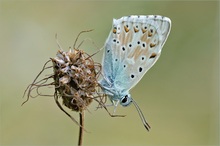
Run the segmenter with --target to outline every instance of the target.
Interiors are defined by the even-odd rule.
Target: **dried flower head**
[[[88,105],[92,102],[93,96],[96,92],[96,87],[98,86],[97,77],[98,73],[97,70],[96,65],[91,57],[87,54],[81,50],[70,50],[66,52],[59,50],[55,58],[51,58],[52,62],[53,62],[54,76],[55,90],[58,91],[54,94],[58,94],[58,96],[62,97],[63,101],[63,104],[67,107],[75,111],[80,111],[85,110]]]
[[[75,44],[80,34],[84,32],[89,32],[87,31],[82,31],[78,36],[74,44],[74,49],[71,49],[67,52],[63,51],[58,42],[58,45],[60,48],[57,53],[55,58],[52,58],[44,64],[43,68],[34,80],[32,84],[29,85],[25,91],[24,96],[27,91],[27,99],[22,105],[28,101],[30,97],[45,96],[54,96],[56,103],[60,109],[64,112],[76,123],[81,126],[74,118],[63,109],[58,99],[62,97],[63,104],[70,109],[77,112],[81,112],[87,108],[94,99],[98,102],[102,100],[102,96],[99,95],[97,91],[99,89],[99,85],[97,80],[101,70],[101,65],[93,61],[92,56],[96,54],[90,55],[81,50],[75,48]],[[47,87],[51,86],[55,87],[55,91],[53,95],[46,95],[40,93],[39,89],[43,87]],[[43,73],[47,70],[53,68],[53,73],[45,78],[39,79]],[[32,90],[36,90],[37,96],[32,96]],[[49,62],[52,62],[52,65],[47,66]],[[100,100],[99,100],[95,97],[100,97]],[[83,43],[82,42],[79,46]]]

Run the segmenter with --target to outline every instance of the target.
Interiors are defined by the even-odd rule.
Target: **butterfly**
[[[146,120],[138,105],[131,96],[129,90],[135,86],[141,79],[144,75],[154,64],[158,59],[161,53],[162,48],[167,39],[170,32],[171,26],[171,21],[169,18],[158,15],[133,15],[131,16],[125,16],[118,19],[113,19],[113,25],[109,35],[105,43],[104,48],[104,53],[102,63],[102,70],[103,78],[99,82],[101,87],[103,91],[109,98],[112,103],[116,108],[119,104],[123,106],[127,106],[132,103],[134,104],[145,127],[149,131],[150,126]]]

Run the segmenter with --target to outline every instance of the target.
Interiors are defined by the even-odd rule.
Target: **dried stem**
[[[81,126],[79,126],[79,133],[78,146],[82,146],[83,137],[84,127],[84,114],[85,114],[83,109],[80,113],[79,111],[80,123]]]
[[[47,67],[47,64],[52,60],[48,60],[44,65],[43,68],[38,75],[37,75],[32,83],[32,84],[29,85],[24,92],[23,97],[24,97],[27,92],[27,98],[22,104],[22,105],[26,103],[29,99],[29,98],[34,96],[31,95],[31,92],[35,89],[37,89],[37,91],[38,95],[35,96],[37,96],[40,95],[38,91],[38,88],[41,88],[39,87],[50,85],[50,84],[44,84],[45,83],[46,83],[48,79],[52,78],[52,76],[47,77],[39,81],[37,81],[37,80],[42,73],[47,69],[52,68],[52,66]],[[51,82],[51,86],[52,84]]]

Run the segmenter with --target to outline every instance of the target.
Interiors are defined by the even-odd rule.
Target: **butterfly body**
[[[162,48],[169,34],[171,26],[171,22],[169,18],[157,15],[146,15],[148,16],[141,15],[139,16],[135,15],[130,16],[126,16],[119,19],[113,19],[113,24],[112,29],[108,37],[104,46],[104,55],[102,63],[103,68],[102,73],[104,78],[99,82],[105,94],[107,94],[114,105],[117,106],[119,102],[122,106],[126,106],[130,104],[133,100],[130,95],[129,90],[135,86],[141,79],[144,75],[154,64],[158,59],[161,53]]]

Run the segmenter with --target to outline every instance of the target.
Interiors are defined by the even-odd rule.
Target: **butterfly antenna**
[[[140,108],[137,103],[133,100],[132,100],[134,105],[137,110],[140,117],[144,126],[147,130],[148,132],[150,128],[151,128],[147,121],[146,120]]]

